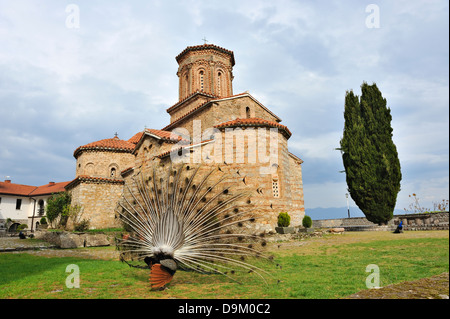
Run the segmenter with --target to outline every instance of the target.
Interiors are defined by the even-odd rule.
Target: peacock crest
[[[252,191],[247,185],[246,177],[240,178],[242,185],[237,185],[236,181],[240,171],[232,173],[230,169],[221,169],[220,167],[179,165],[181,166],[166,168],[162,167],[156,168],[146,175],[141,171],[130,178],[125,185],[125,189],[116,211],[129,234],[117,239],[116,244],[122,261],[133,267],[150,268],[150,282],[153,288],[163,287],[170,282],[178,269],[195,271],[206,274],[217,273],[234,280],[233,276],[239,272],[254,273],[267,283],[267,277],[272,276],[264,269],[253,265],[246,260],[251,256],[272,263],[274,257],[266,255],[263,251],[266,246],[264,233],[256,234],[257,206],[251,197]]]

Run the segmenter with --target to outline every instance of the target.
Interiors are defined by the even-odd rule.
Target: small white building
[[[0,182],[0,228],[5,228],[7,220],[10,219],[14,222],[8,226],[8,230],[14,230],[21,224],[27,224],[28,228],[26,229],[33,231],[39,225],[41,217],[45,216],[45,207],[49,197],[53,194],[65,191],[65,186],[70,182],[59,182],[61,183],[49,182],[48,184],[40,186],[32,186],[13,183],[8,179],[3,182]]]

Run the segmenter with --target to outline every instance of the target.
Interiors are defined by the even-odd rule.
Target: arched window
[[[246,109],[246,118],[250,118],[251,116],[250,111],[250,107],[247,106]]]
[[[188,92],[189,88],[189,79],[187,73],[185,76],[185,97],[187,96],[189,91]]]
[[[279,177],[277,173],[278,166],[277,164],[273,164],[272,167],[272,177],[271,175],[272,181],[272,193],[274,198],[279,198],[280,196],[280,188]]]
[[[203,70],[199,72],[200,78],[199,76],[200,80],[200,91],[204,91],[204,72]]]
[[[272,178],[272,188],[273,196],[274,198],[278,198],[280,197],[279,184],[278,179],[279,178],[276,177]]]
[[[115,178],[116,176],[116,168],[114,167],[113,166],[110,170],[110,176],[111,178]]]
[[[218,91],[218,96],[221,96],[221,84],[222,74],[219,70],[218,75],[217,83]]]
[[[39,216],[43,216],[45,211],[44,210],[44,202],[42,199],[38,201],[38,214]]]
[[[87,175],[92,175],[94,174],[94,170],[95,168],[94,163],[90,162],[85,165],[85,170],[84,174]]]

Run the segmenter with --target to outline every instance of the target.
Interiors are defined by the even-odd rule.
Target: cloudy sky
[[[178,101],[178,89],[176,56],[187,46],[202,44],[204,36],[209,42],[233,51],[236,59],[233,86],[235,94],[248,90],[252,95],[280,117],[293,133],[289,141],[290,150],[304,160],[303,175],[306,208],[346,206],[346,185],[340,153],[336,151],[344,126],[343,114],[345,91],[352,90],[359,95],[362,81],[377,84],[387,101],[393,116],[394,141],[397,146],[403,174],[402,188],[397,201],[397,209],[403,209],[410,204],[409,194],[416,193],[423,205],[432,208],[434,202],[449,198],[449,0],[367,1],[262,1],[192,1],[64,1],[0,0],[0,181],[9,175],[13,182],[34,185],[73,180],[75,172],[74,151],[78,146],[119,134],[120,138],[127,139],[145,127],[160,129],[169,123],[167,108]]]

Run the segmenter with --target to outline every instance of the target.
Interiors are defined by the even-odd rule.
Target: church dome
[[[135,149],[135,144],[131,142],[119,139],[116,135],[114,138],[105,139],[94,142],[78,147],[74,152],[74,157],[77,158],[81,152],[86,150],[107,151],[131,152]]]
[[[183,50],[176,58],[179,65],[177,75],[179,78],[179,101],[185,99],[196,92],[206,93],[218,97],[233,96],[232,87],[232,82],[233,78],[232,69],[235,63],[234,55],[232,51],[223,48],[212,44],[203,44],[205,45],[190,46]]]

